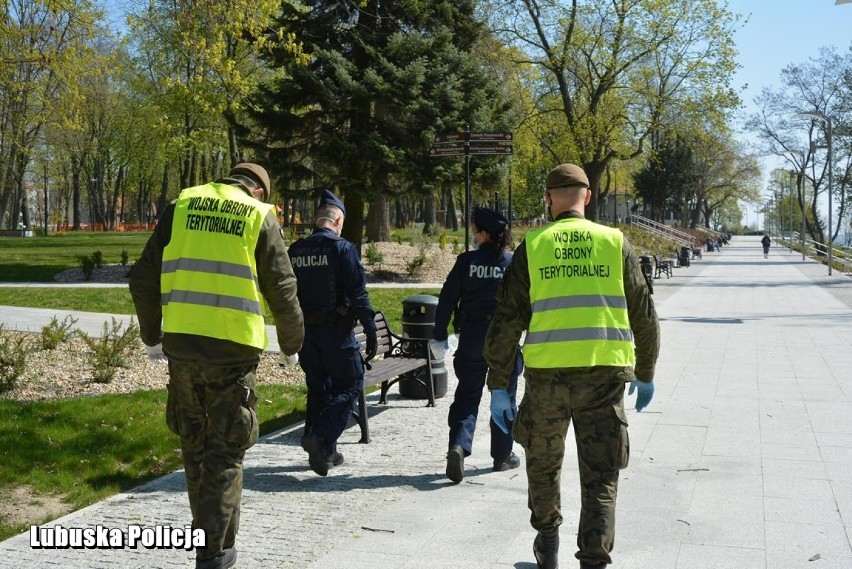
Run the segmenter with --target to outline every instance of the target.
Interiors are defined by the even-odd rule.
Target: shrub
[[[439,235],[439,247],[442,251],[446,250],[447,245],[448,241],[447,233],[443,230]]]
[[[97,250],[92,253],[92,260],[96,268],[101,268],[103,265],[103,255],[101,251]]]
[[[83,274],[85,280],[92,280],[95,266],[95,264],[92,258],[87,256],[81,256],[81,266]]]
[[[105,321],[102,335],[98,338],[94,338],[85,333],[79,334],[91,351],[87,356],[88,361],[93,367],[94,380],[99,383],[109,383],[113,378],[118,367],[127,367],[128,363],[124,353],[129,349],[137,346],[139,336],[136,324],[132,321],[126,330],[122,330],[124,324],[113,317],[111,327]]]
[[[0,324],[0,394],[15,389],[18,380],[25,370],[26,358],[30,351],[25,342],[25,337],[22,335],[16,338],[4,332],[2,324]]]
[[[42,328],[41,333],[41,344],[43,350],[54,350],[59,344],[68,340],[73,334],[71,328],[78,320],[69,315],[60,323],[55,316],[51,319],[50,323]]]
[[[453,238],[453,243],[452,252],[457,255],[461,253],[461,247],[458,238]]]
[[[413,276],[419,269],[425,265],[428,258],[427,251],[425,246],[421,245],[418,249],[418,253],[413,259],[406,263],[406,271],[409,276]]]
[[[127,250],[123,249],[120,254],[120,261],[123,266],[127,265],[129,260],[129,254]]]
[[[378,249],[378,245],[374,242],[369,242],[365,252],[365,256],[367,263],[371,265],[376,264],[381,264],[384,260],[384,256]]]

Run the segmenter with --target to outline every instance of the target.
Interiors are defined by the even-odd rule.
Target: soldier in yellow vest
[[[636,410],[640,411],[651,401],[655,365],[659,350],[659,325],[654,305],[635,252],[620,231],[585,220],[584,213],[591,196],[587,177],[581,167],[567,163],[554,168],[546,178],[545,200],[554,222],[529,233],[517,249],[497,293],[497,307],[487,333],[483,355],[489,367],[487,383],[492,395],[492,417],[499,425],[513,419],[513,437],[525,450],[531,524],[538,532],[532,547],[539,569],[558,569],[559,527],[561,523],[560,476],[568,427],[573,420],[582,489],[582,499],[576,556],[582,569],[603,569],[611,560],[615,529],[615,508],[619,471],[628,465],[629,445],[624,404],[624,383],[631,382],[630,395],[638,387]],[[506,391],[514,363],[516,347],[524,330],[525,392],[515,418]]]
[[[273,206],[269,205],[270,183],[267,171],[255,163],[240,163],[232,169],[226,179],[182,190],[177,200],[166,208],[134,269],[129,283],[140,325],[140,333],[152,359],[168,359],[169,376],[166,423],[181,441],[193,528],[205,530],[206,544],[196,550],[196,569],[231,568],[236,562],[235,540],[239,524],[244,454],[258,439],[255,387],[259,357],[268,344],[263,312],[264,299],[275,319],[279,346],[283,361],[293,364],[304,339],[303,316],[297,298],[297,284]]]

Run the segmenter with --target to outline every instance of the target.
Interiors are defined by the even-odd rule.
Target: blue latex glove
[[[437,360],[443,360],[447,351],[449,347],[447,339],[443,340],[433,340],[435,339],[429,341],[429,347],[432,353],[433,357]]]
[[[512,404],[511,398],[507,390],[503,389],[495,389],[491,391],[491,401],[490,406],[491,414],[491,418],[501,431],[508,435],[509,429],[508,423],[514,419],[515,415],[515,410]]]
[[[644,382],[637,379],[631,383],[627,394],[631,396],[638,386],[638,392],[635,405],[636,412],[640,412],[646,408],[651,401],[655,390],[653,382]]]

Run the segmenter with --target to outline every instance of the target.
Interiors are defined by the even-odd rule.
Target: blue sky
[[[743,66],[736,74],[734,85],[739,88],[747,84],[749,88],[740,94],[745,104],[753,109],[752,101],[764,86],[778,86],[781,69],[790,64],[802,62],[817,56],[820,47],[834,45],[842,52],[848,50],[852,42],[852,4],[834,5],[835,0],[729,0],[729,10],[751,17],[735,35],[735,42],[740,53],[737,61]]]
[[[734,36],[739,54],[737,61],[741,66],[734,78],[733,86],[739,90],[744,106],[743,113],[747,115],[756,112],[757,108],[752,101],[764,87],[779,87],[781,70],[791,63],[801,63],[817,56],[821,46],[835,46],[841,54],[852,47],[852,4],[835,5],[835,0],[729,0],[730,11],[748,16],[748,20]],[[762,160],[765,180],[771,168],[787,166],[775,157]],[[750,212],[742,221],[754,224],[754,206],[749,206]],[[747,133],[741,133],[740,140],[755,140]]]

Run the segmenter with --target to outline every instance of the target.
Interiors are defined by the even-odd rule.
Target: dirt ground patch
[[[72,506],[64,503],[61,497],[53,495],[42,495],[36,494],[31,486],[24,485],[13,488],[7,492],[3,492],[4,497],[0,504],[0,521],[9,525],[27,525],[40,523],[45,519],[54,519],[72,511]]]

